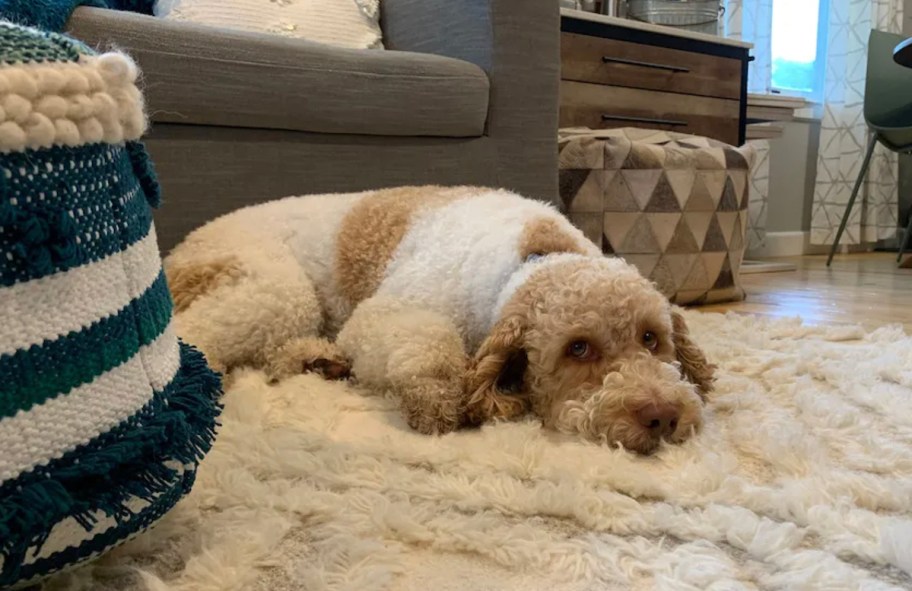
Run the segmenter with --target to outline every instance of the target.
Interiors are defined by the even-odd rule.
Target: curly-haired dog
[[[410,187],[352,194],[294,197],[246,208],[217,219],[192,233],[164,262],[175,302],[179,335],[201,348],[221,371],[243,364],[263,367],[276,378],[311,370],[342,378],[350,369],[363,384],[397,392],[408,424],[422,433],[445,433],[458,427],[535,412],[548,427],[614,443],[648,454],[664,439],[679,443],[700,427],[702,398],[712,387],[713,368],[689,337],[683,318],[637,270],[619,259],[603,257],[599,249],[550,206],[505,191],[466,187]]]

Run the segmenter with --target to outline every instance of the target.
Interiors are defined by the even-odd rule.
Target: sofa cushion
[[[483,69],[464,61],[429,54],[337,48],[308,41],[157,19],[144,15],[83,7],[75,11],[67,26],[68,33],[92,45],[104,47],[114,45],[132,54],[144,71],[146,99],[153,121],[208,125],[370,135],[476,137],[483,134],[488,107],[489,81]]]

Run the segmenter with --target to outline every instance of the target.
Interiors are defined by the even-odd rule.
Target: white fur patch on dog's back
[[[413,223],[394,254],[378,293],[407,299],[415,304],[451,317],[460,329],[470,350],[476,349],[487,332],[498,296],[510,277],[522,264],[519,245],[528,223],[536,219],[551,218],[561,227],[570,224],[548,204],[523,198],[510,192],[492,190],[421,214]]]

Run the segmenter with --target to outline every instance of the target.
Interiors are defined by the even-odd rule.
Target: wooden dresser
[[[747,67],[751,45],[743,42],[629,20],[566,9],[561,10],[561,71],[560,126],[599,129],[617,127],[642,127],[702,135],[736,145],[744,144],[747,124]]]

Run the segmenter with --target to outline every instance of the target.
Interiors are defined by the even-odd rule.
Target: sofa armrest
[[[383,0],[381,20],[386,48],[435,54],[462,59],[476,64],[488,73],[491,83],[491,93],[486,131],[498,144],[498,176],[501,185],[528,195],[557,203],[557,141],[560,58],[559,42],[560,28],[559,3],[554,0]]]

